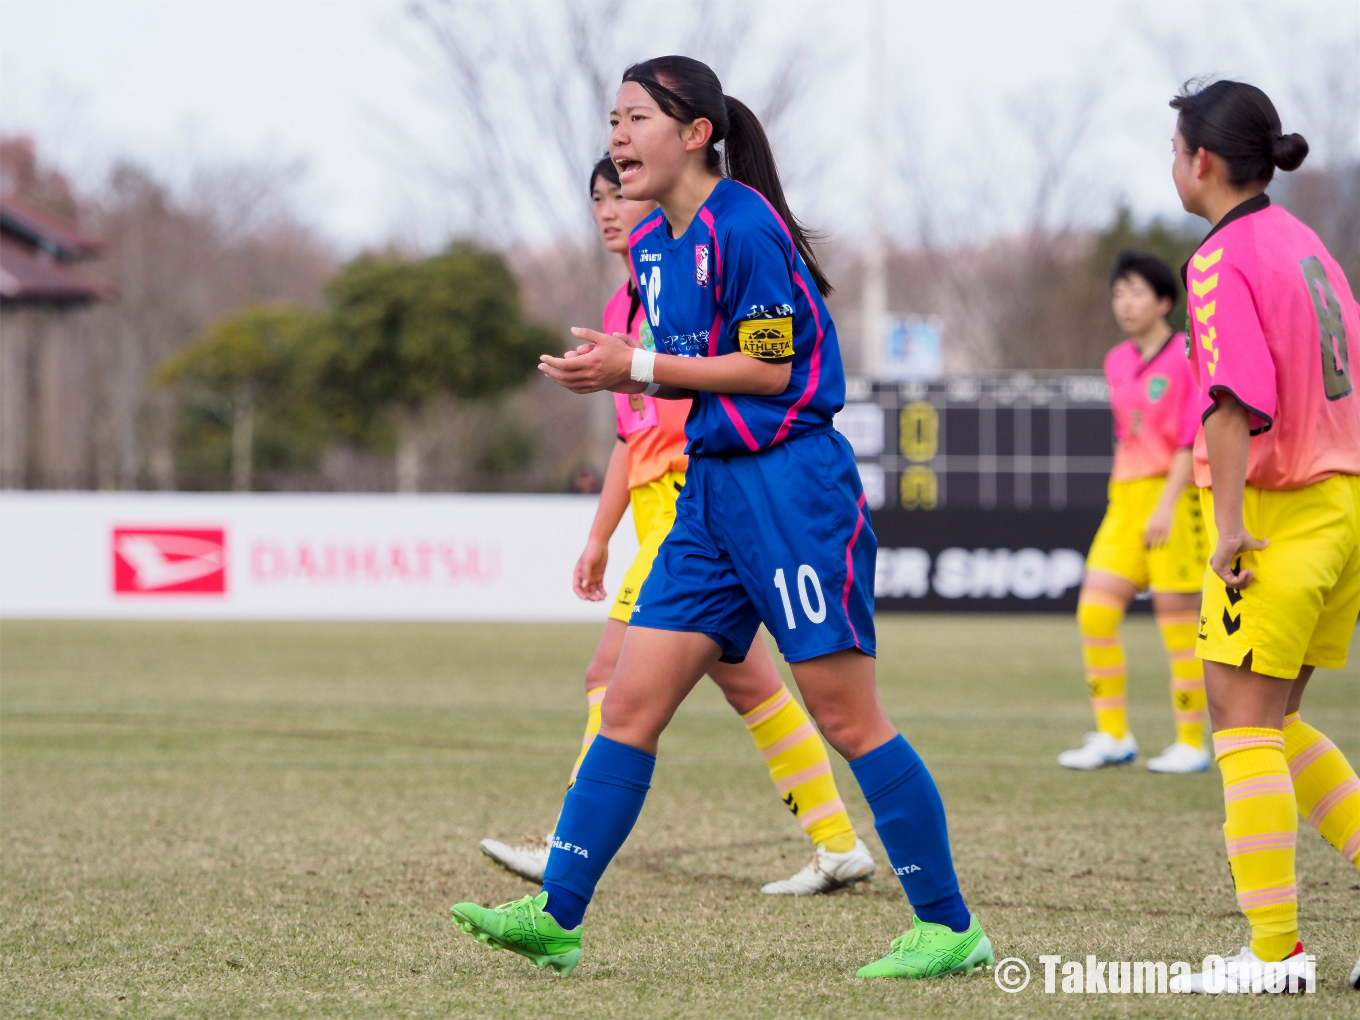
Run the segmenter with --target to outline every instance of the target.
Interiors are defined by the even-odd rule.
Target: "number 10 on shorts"
[[[820,624],[826,619],[826,608],[822,588],[817,574],[810,565],[804,564],[797,567],[797,588],[799,600],[807,619],[813,624]],[[788,629],[796,629],[797,623],[783,567],[775,571],[773,580],[781,598]],[[813,603],[815,596],[815,610]]]

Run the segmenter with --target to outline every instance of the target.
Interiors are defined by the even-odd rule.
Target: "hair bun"
[[[1276,167],[1287,172],[1297,169],[1303,162],[1309,151],[1309,146],[1303,136],[1297,133],[1281,135],[1274,140],[1271,147],[1271,155],[1272,161]]]

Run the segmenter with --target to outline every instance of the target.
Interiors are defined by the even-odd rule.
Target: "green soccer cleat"
[[[541,892],[536,896],[530,895],[491,909],[467,902],[457,904],[450,909],[455,921],[478,941],[497,949],[507,949],[528,959],[540,968],[547,968],[564,976],[569,975],[580,960],[581,926],[571,931],[564,931],[552,916],[543,909],[547,902],[548,892]]]
[[[994,964],[992,945],[976,919],[972,916],[969,930],[959,934],[944,925],[916,920],[913,928],[893,941],[890,954],[857,970],[857,977],[923,978],[954,974],[970,974],[979,967]]]

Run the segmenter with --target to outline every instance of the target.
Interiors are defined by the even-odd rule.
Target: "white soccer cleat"
[[[529,840],[519,844],[509,844],[491,839],[484,839],[478,844],[481,851],[500,867],[524,879],[538,883],[542,882],[551,847],[551,835],[539,840]]]
[[[875,870],[875,863],[864,841],[860,838],[849,852],[838,853],[829,852],[822,846],[818,846],[810,863],[788,879],[769,883],[762,887],[761,893],[771,895],[809,895],[826,893],[870,879]]]
[[[1349,981],[1352,988],[1360,992],[1360,960],[1359,958],[1349,975]]]
[[[1208,771],[1211,764],[1211,758],[1207,751],[1179,741],[1169,746],[1159,755],[1147,761],[1147,770],[1158,773],[1177,774],[1198,773]]]
[[[1308,990],[1311,961],[1299,941],[1290,957],[1281,962],[1267,963],[1256,956],[1248,947],[1242,947],[1238,954],[1224,958],[1223,974],[1217,988],[1206,987],[1206,976],[1203,971],[1172,976],[1168,991],[1175,993],[1213,994],[1230,993],[1240,994],[1263,993],[1300,993]]]
[[[1057,758],[1058,763],[1064,768],[1089,771],[1112,765],[1126,764],[1133,761],[1138,753],[1138,747],[1132,734],[1128,733],[1121,741],[1104,732],[1091,732],[1084,735],[1082,747],[1062,752]]]

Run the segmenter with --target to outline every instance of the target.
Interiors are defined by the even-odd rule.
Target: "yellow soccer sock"
[[[813,842],[831,852],[845,852],[854,848],[857,837],[837,789],[826,750],[810,719],[785,686],[781,685],[779,692],[742,716],[767,765],[776,789]]]
[[[586,727],[583,738],[581,750],[572,768],[568,788],[574,785],[578,771],[583,761],[585,756],[601,728],[601,706],[607,689],[605,685],[587,691],[588,705],[588,713]]]
[[[1299,813],[1353,864],[1360,868],[1360,779],[1345,757],[1325,735],[1302,721],[1296,712],[1286,717],[1284,730],[1285,754],[1293,781]]]
[[[1203,729],[1206,716],[1206,699],[1202,664],[1195,654],[1199,613],[1194,610],[1186,612],[1156,612],[1156,619],[1168,657],[1171,674],[1171,692],[1178,742],[1203,749]]]
[[[1226,815],[1224,834],[1239,905],[1252,926],[1251,950],[1263,961],[1279,961],[1291,954],[1298,940],[1295,853],[1297,829],[1297,806],[1284,752],[1284,738],[1280,730],[1264,728],[1233,728],[1214,733],[1214,753],[1222,772]]]
[[[1124,602],[1116,596],[1098,591],[1084,591],[1079,602],[1077,616],[1082,639],[1083,658],[1097,729],[1117,739],[1123,739],[1127,733],[1126,670],[1124,650],[1119,635],[1119,626],[1124,614]]]

